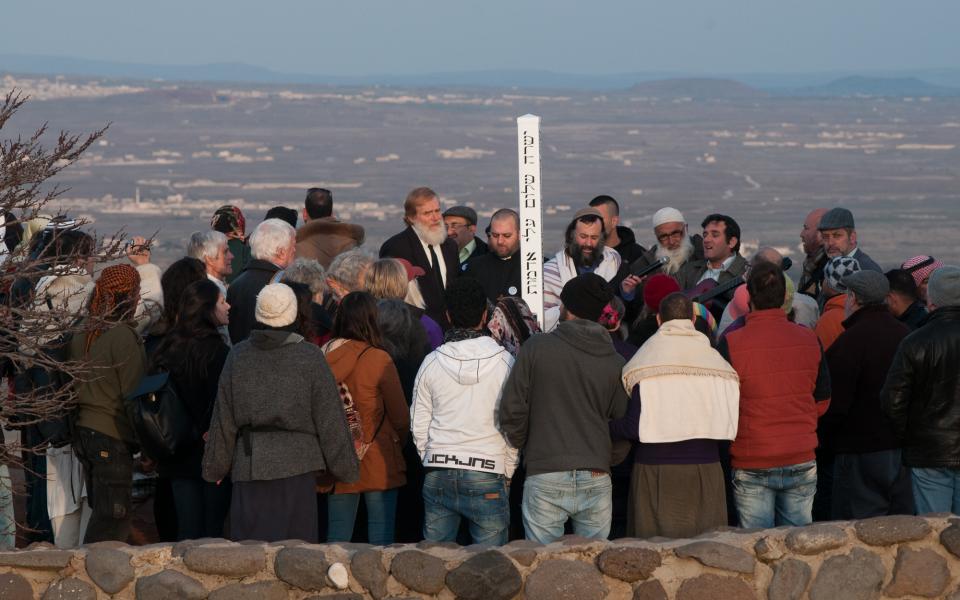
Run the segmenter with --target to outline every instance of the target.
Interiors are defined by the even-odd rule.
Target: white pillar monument
[[[517,118],[518,162],[519,177],[518,181],[520,232],[520,249],[522,261],[521,297],[529,306],[542,328],[545,324],[543,302],[543,254],[542,237],[543,231],[540,138],[540,116],[527,114]]]

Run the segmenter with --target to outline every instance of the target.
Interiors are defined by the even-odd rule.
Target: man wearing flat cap
[[[931,273],[928,286],[928,307],[931,311],[927,323],[903,339],[897,351],[880,395],[883,412],[892,421],[894,430],[903,443],[903,462],[911,471],[913,493],[917,514],[944,512],[960,513],[960,266],[944,266]]]
[[[909,473],[901,461],[901,444],[880,406],[880,392],[899,344],[911,331],[888,310],[885,301],[890,289],[886,276],[871,270],[856,271],[843,278],[847,317],[843,322],[844,330],[826,352],[832,385],[831,404],[817,426],[822,449],[834,454],[831,520],[861,519],[892,514],[913,514],[914,507]]]
[[[471,258],[488,252],[488,245],[475,235],[478,218],[476,211],[472,208],[467,206],[455,206],[450,208],[443,213],[443,219],[446,227],[448,238],[453,240],[457,243],[460,265],[464,264]]]
[[[571,519],[574,534],[604,540],[609,534],[612,516],[612,486],[610,476],[611,446],[608,422],[625,414],[628,398],[620,380],[624,359],[615,351],[605,327],[598,323],[609,310],[613,295],[607,282],[596,273],[585,273],[569,279],[561,291],[561,321],[554,331],[534,336],[524,343],[505,385],[499,411],[500,427],[512,447],[523,449],[527,473],[522,500],[523,521],[527,539],[549,544],[563,535],[565,522]]]
[[[819,222],[818,229],[821,235],[825,252],[830,259],[841,256],[856,259],[862,270],[870,270],[883,273],[882,268],[874,261],[858,246],[857,235],[853,214],[850,210],[842,207],[835,207],[824,213]]]

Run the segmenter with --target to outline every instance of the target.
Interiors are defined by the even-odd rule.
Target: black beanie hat
[[[584,273],[568,281],[564,286],[561,292],[560,297],[563,304],[568,310],[578,317],[596,322],[613,297],[612,293],[607,282],[600,276],[594,273]]]

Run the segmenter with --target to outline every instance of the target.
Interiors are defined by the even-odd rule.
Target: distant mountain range
[[[667,97],[718,98],[758,98],[770,95],[785,96],[960,96],[960,68],[931,70],[875,72],[869,74],[841,72],[817,73],[767,73],[719,74],[713,78],[704,78],[681,72],[656,72],[605,74],[574,74],[537,70],[497,70],[416,74],[390,74],[345,76],[287,73],[242,63],[219,63],[200,65],[155,65],[24,54],[2,54],[0,58],[0,72],[30,74],[98,77],[120,79],[270,84],[298,84],[352,86],[378,85],[404,87],[492,87],[613,91],[627,91],[634,94]]]

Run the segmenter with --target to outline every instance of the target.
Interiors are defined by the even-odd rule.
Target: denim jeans
[[[817,474],[816,461],[811,461],[793,465],[764,469],[733,469],[734,496],[741,527],[748,528],[770,528],[783,525],[800,526],[811,523],[813,502],[816,491]]]
[[[944,468],[911,468],[913,497],[915,501],[917,514],[924,514],[938,512],[951,512],[955,514],[960,514],[960,469]]]
[[[609,534],[612,517],[612,485],[610,475],[587,470],[573,470],[530,475],[526,477],[522,505],[523,521],[527,539],[546,544],[556,540],[564,534],[564,526],[569,517],[572,522],[574,534],[584,537],[606,539]]]
[[[461,518],[467,519],[473,544],[504,545],[508,540],[509,514],[509,498],[504,475],[457,469],[431,469],[426,472],[422,492],[425,511],[423,534],[425,540],[437,542],[456,542]]]
[[[328,498],[328,542],[351,542],[360,498],[362,494],[364,500],[368,517],[368,540],[370,544],[381,546],[392,544],[394,540],[394,535],[398,487],[390,490],[365,492],[361,494],[330,494]]]

